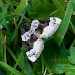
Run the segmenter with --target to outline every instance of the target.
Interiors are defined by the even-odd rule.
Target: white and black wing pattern
[[[27,32],[21,36],[23,42],[24,41],[28,41],[30,39],[31,35],[29,32]]]
[[[26,27],[25,28],[25,33],[21,36],[22,40],[22,42],[25,46],[26,50],[26,54],[29,60],[33,62],[34,62],[38,59],[44,48],[44,40],[43,42],[42,38],[47,38],[51,36],[56,32],[60,25],[61,21],[61,19],[56,17],[51,17],[50,19],[38,20],[40,21],[36,20],[33,20],[30,26]],[[26,31],[27,30],[29,31]]]
[[[28,41],[31,37],[31,35],[36,31],[34,30],[38,28],[39,21],[37,20],[33,20],[31,24],[31,26],[29,30],[30,31],[25,32],[21,37],[23,42],[24,41]]]
[[[34,42],[33,46],[33,50],[32,48],[31,50],[26,52],[26,54],[29,60],[33,62],[35,62],[38,58],[42,52],[44,48],[44,43],[42,39],[38,39]]]
[[[51,17],[50,19],[49,26],[45,27],[43,30],[42,34],[39,36],[42,38],[47,38],[51,36],[56,32],[60,25],[61,21],[62,20],[56,17]]]

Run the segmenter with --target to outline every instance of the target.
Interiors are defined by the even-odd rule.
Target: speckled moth
[[[21,36],[22,37],[22,41],[24,44],[26,48],[26,54],[29,60],[33,62],[35,62],[38,58],[42,52],[44,48],[44,40],[43,42],[42,38],[47,38],[51,36],[56,32],[60,25],[61,21],[61,19],[56,17],[50,17],[50,19],[46,20],[42,21],[44,20],[40,21],[36,20],[33,20],[30,26],[30,29]]]

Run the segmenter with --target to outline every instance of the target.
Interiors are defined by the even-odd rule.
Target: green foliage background
[[[75,75],[75,9],[75,0],[0,0],[0,75],[65,75]],[[25,49],[23,45],[22,46],[21,35],[20,27],[23,21],[27,22],[27,23],[32,21],[34,19],[42,19],[52,17],[50,16],[55,16],[61,18],[62,20],[62,22],[58,30],[53,36],[48,38],[49,39],[45,39],[45,47],[43,51],[43,52],[40,57],[35,63],[31,63],[27,58],[25,53]]]

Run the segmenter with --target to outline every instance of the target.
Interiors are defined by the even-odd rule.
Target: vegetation
[[[65,75],[75,75],[75,9],[75,0],[0,0],[0,75]],[[30,62],[27,58],[26,54],[25,53],[25,49],[22,44],[21,38],[21,34],[20,27],[23,22],[27,22],[26,23],[30,22],[34,19],[42,19],[52,17],[50,16],[55,16],[61,18],[62,20],[62,22],[57,32],[51,37],[47,39],[45,39],[45,47],[43,51],[43,52],[38,60],[34,63]]]

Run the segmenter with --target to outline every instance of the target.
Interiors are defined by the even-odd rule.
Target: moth
[[[29,60],[33,62],[34,62],[38,59],[44,48],[44,43],[43,38],[47,39],[47,38],[52,36],[57,30],[59,27],[61,23],[61,19],[57,17],[50,17],[49,19],[39,20],[33,20],[32,23],[28,24],[25,24],[25,27],[22,26],[21,28],[21,32],[23,32],[21,36],[22,40],[22,42],[25,46],[26,50],[26,54]]]

